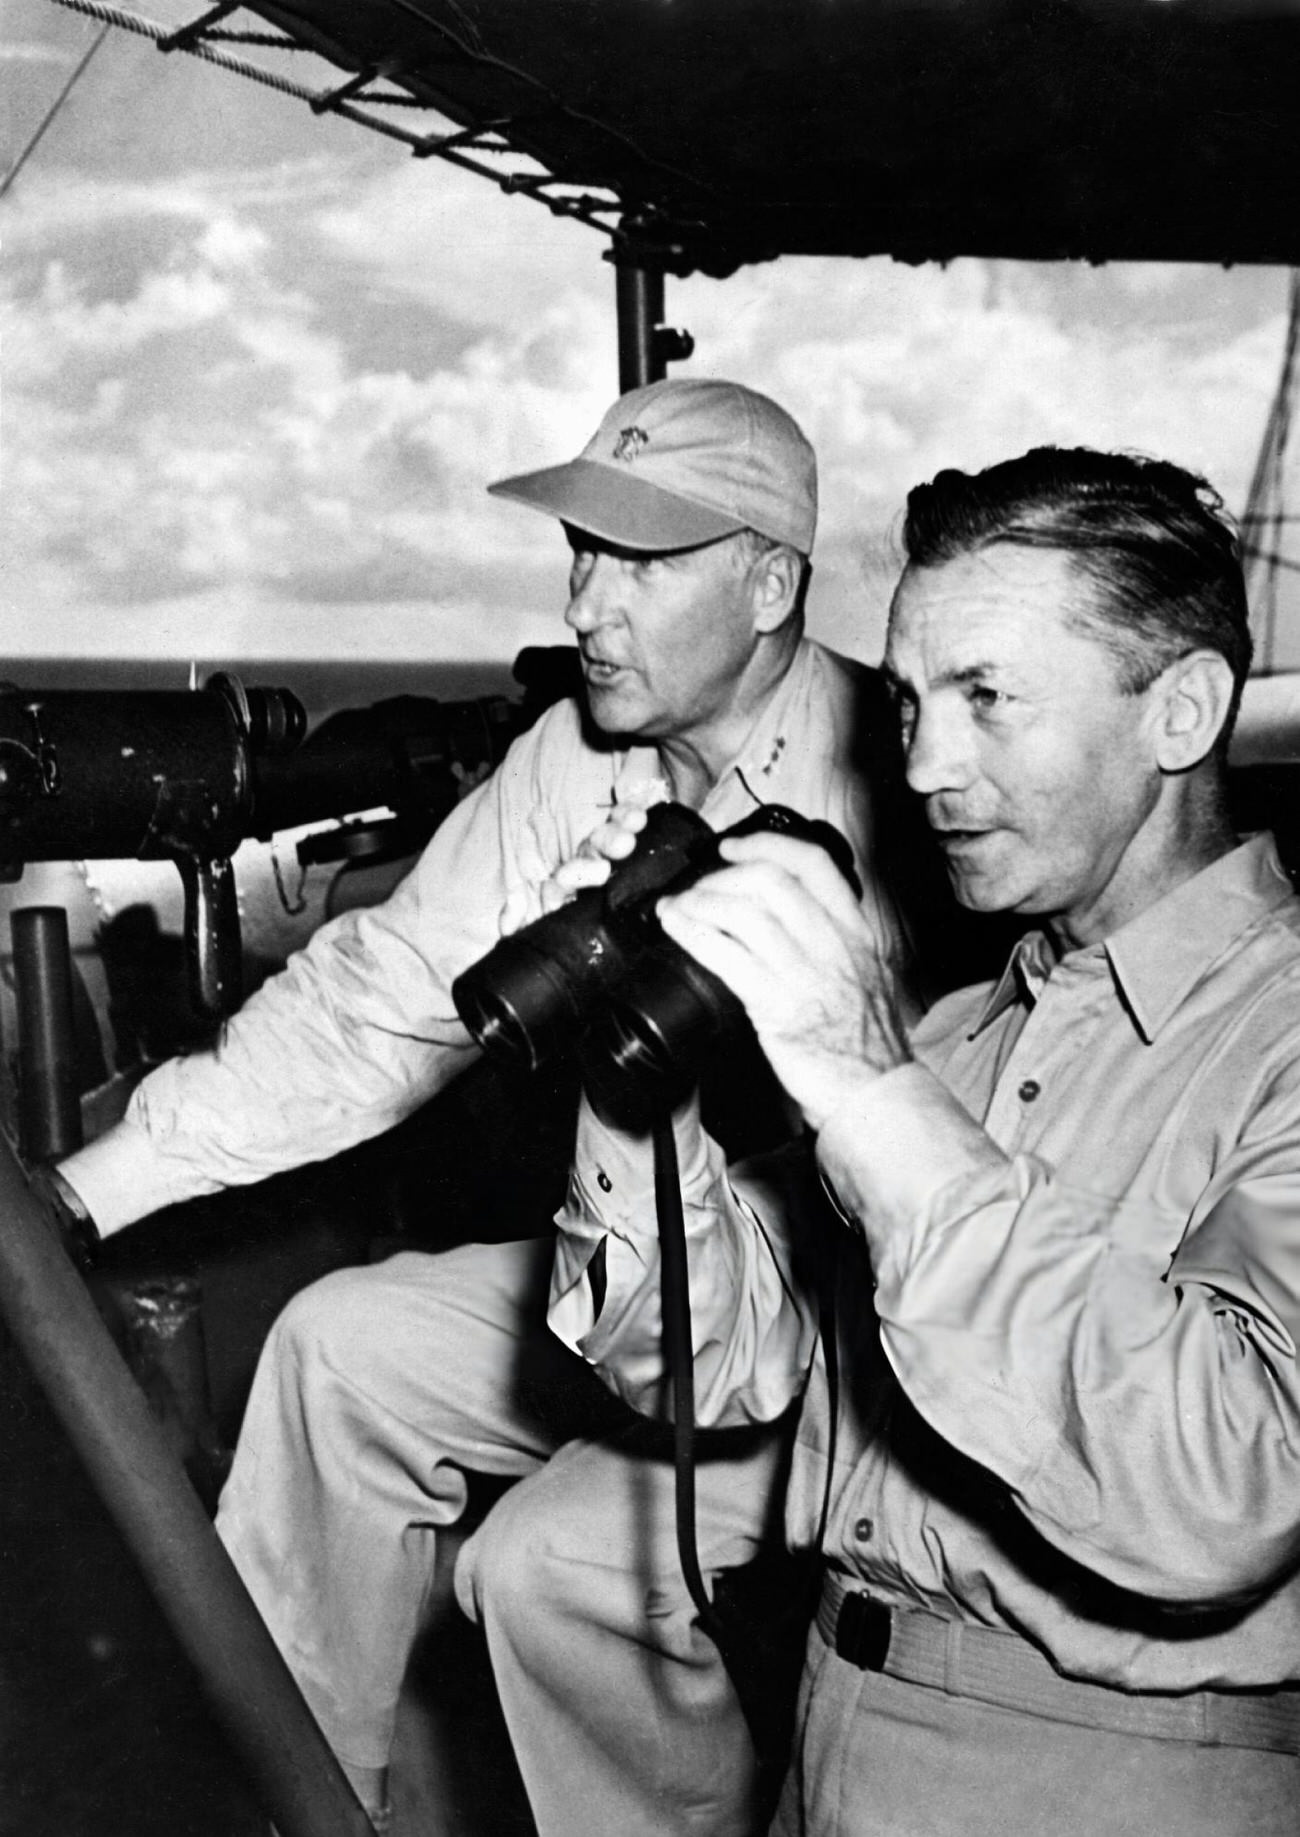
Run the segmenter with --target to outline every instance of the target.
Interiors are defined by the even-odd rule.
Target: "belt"
[[[1062,1677],[1047,1657],[1014,1633],[978,1626],[925,1611],[892,1607],[862,1590],[837,1571],[826,1570],[816,1620],[823,1641],[841,1658],[861,1669],[1044,1719],[1157,1739],[1300,1754],[1300,1687],[1286,1686],[1255,1692],[1136,1693]]]

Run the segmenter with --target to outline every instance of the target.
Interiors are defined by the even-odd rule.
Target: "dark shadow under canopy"
[[[252,9],[350,72],[371,71],[472,131],[485,131],[534,156],[556,181],[602,194],[667,252],[669,269],[719,274],[784,253],[893,256],[910,262],[978,255],[997,258],[1295,263],[1300,224],[1293,196],[1300,165],[1300,7],[1292,0],[300,0],[258,4]]]

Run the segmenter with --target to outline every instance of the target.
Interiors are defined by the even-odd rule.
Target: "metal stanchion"
[[[31,1164],[60,1159],[80,1148],[83,1140],[76,1067],[71,960],[66,912],[62,907],[37,906],[15,909],[10,920],[15,984],[19,1058],[19,1132],[24,1154]]]
[[[690,358],[695,344],[689,333],[665,325],[665,268],[662,254],[632,246],[620,249],[614,256],[618,339],[619,389],[621,394],[665,379],[669,363]]]
[[[185,1475],[80,1280],[33,1196],[11,1149],[0,1141],[0,1311],[196,1672],[214,1713],[282,1837],[373,1837],[371,1827]]]
[[[656,347],[656,330],[663,318],[665,290],[663,270],[631,259],[615,261],[620,394],[663,379],[667,374],[665,358]]]

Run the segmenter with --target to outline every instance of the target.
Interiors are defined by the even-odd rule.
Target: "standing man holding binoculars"
[[[232,1020],[216,1050],[162,1066],[143,1083],[123,1123],[60,1170],[102,1233],[175,1202],[331,1155],[407,1116],[473,1060],[474,1048],[451,998],[454,978],[585,877],[583,847],[615,807],[674,800],[720,832],[768,805],[782,805],[845,836],[862,889],[863,916],[886,959],[898,958],[898,925],[873,873],[872,786],[892,728],[878,678],[804,638],[802,612],[817,511],[815,455],[794,421],[766,397],[724,381],[670,380],[620,398],[578,459],[491,488],[563,522],[573,553],[567,622],[579,641],[586,696],[553,707],[446,821],[411,874],[384,905],[329,924]],[[289,1304],[265,1346],[217,1527],[378,1831],[392,1822],[386,1771],[400,1685],[433,1575],[435,1533],[462,1515],[468,1471],[538,1484],[559,1450],[554,1483],[583,1509],[582,1547],[516,1582],[556,1590],[534,1616],[547,1633],[526,1661],[497,1668],[503,1706],[540,1837],[659,1837],[682,1830],[737,1837],[753,1828],[756,1768],[745,1719],[716,1649],[697,1627],[674,1544],[672,1464],[645,1442],[644,1427],[546,1327],[547,1302],[602,1279],[599,1253],[558,1268],[550,1237],[408,1254],[325,1278]],[[741,1431],[699,1460],[698,1537],[706,1577],[748,1562],[778,1520],[787,1439],[766,1396],[755,1396]],[[634,1137],[605,1128],[598,1173],[620,1254],[656,1260],[655,1215]],[[771,1394],[797,1392],[813,1353],[810,1333],[787,1347]],[[752,1122],[747,1087],[719,1095]],[[498,1505],[469,1549],[482,1554]],[[727,1061],[720,1081],[738,1086],[742,1067]]]
[[[822,1596],[808,1637],[794,1751],[772,1837],[1295,1837],[1300,1760],[1300,901],[1269,834],[1237,838],[1228,795],[1227,748],[1252,651],[1239,544],[1220,500],[1204,480],[1167,461],[1045,447],[969,475],[949,468],[910,493],[883,668],[896,697],[907,770],[964,907],[1027,922],[999,977],[952,993],[909,1027],[872,933],[822,851],[780,834],[719,841],[726,865],[656,903],[662,930],[743,1003],[785,1092],[798,1104],[841,1214],[833,1312],[802,1400],[786,1501],[789,1544],[819,1553]],[[778,1405],[783,1345],[801,1342],[807,1298],[778,1279],[785,1235],[805,1236],[809,1221],[692,1137],[693,1109],[677,1116],[694,1276],[726,1268],[728,1284],[694,1279],[698,1419],[720,1425]],[[611,1235],[601,1300],[572,1279],[551,1324],[648,1410],[656,1299]],[[602,1240],[604,1144],[584,1115],[556,1265],[575,1276]],[[520,1498],[475,1580],[488,1633],[528,1657],[533,1633],[508,1585],[510,1548],[526,1550],[530,1499]],[[632,810],[606,825],[606,854],[626,859],[643,816]]]

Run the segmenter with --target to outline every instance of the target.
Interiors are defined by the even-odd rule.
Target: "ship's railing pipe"
[[[31,1192],[12,1148],[0,1139],[0,1312],[79,1456],[101,1500],[126,1541],[179,1643],[195,1668],[214,1715],[243,1764],[258,1796],[282,1837],[373,1837],[372,1829],[176,1457],[172,1453],[82,1282]]]

